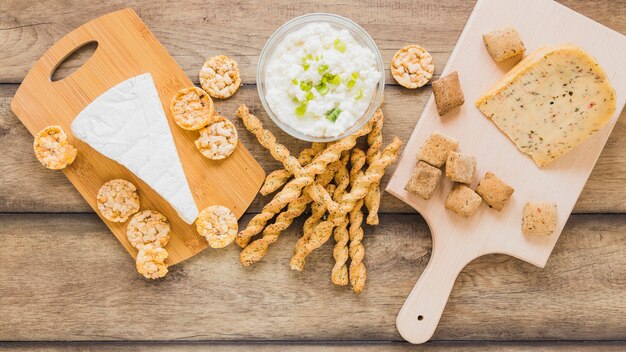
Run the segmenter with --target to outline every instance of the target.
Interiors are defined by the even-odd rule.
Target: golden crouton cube
[[[509,26],[507,27],[500,28],[483,35],[483,39],[486,47],[491,56],[496,62],[500,62],[515,56],[522,56],[525,51],[525,47],[516,28]]]
[[[433,82],[432,87],[438,113],[441,117],[454,109],[464,104],[464,95],[460,83],[457,72],[455,71]]]
[[[441,167],[445,162],[449,153],[457,148],[458,142],[456,139],[442,134],[437,131],[434,131],[420,148],[417,154],[417,161],[424,161],[429,164],[436,167]]]
[[[476,191],[491,208],[501,211],[505,204],[510,198],[514,191],[514,189],[499,179],[492,172],[487,172],[483,178],[479,183]]]
[[[549,235],[553,233],[556,227],[557,221],[557,206],[555,203],[545,202],[529,202],[525,204],[523,211],[522,232],[526,235]]]
[[[448,154],[446,162],[446,176],[451,180],[455,182],[467,184],[473,183],[472,182],[474,175],[476,164],[476,159],[474,156],[467,154],[459,153],[452,151]]]
[[[464,217],[469,217],[473,215],[480,205],[482,201],[481,197],[471,189],[465,185],[461,184],[458,184],[453,187],[448,196],[445,203],[446,208]]]
[[[426,200],[430,199],[433,195],[438,187],[442,173],[441,170],[422,161],[417,163],[412,176],[405,187],[405,190],[413,193]]]

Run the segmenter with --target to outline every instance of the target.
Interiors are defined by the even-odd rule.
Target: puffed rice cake
[[[214,105],[210,96],[203,90],[194,86],[179,90],[176,95],[172,98],[170,106],[171,111],[176,123],[182,128],[186,130],[198,130],[208,125],[212,120],[214,113]]]
[[[138,212],[140,208],[140,203],[136,188],[131,182],[121,179],[114,179],[103,184],[99,190],[97,196],[97,207],[102,216],[108,220],[114,222],[126,222],[130,216]]]
[[[136,267],[138,272],[148,279],[156,279],[164,277],[168,272],[168,267],[165,261],[170,254],[163,248],[153,245],[147,245],[140,249],[136,258]]]
[[[46,168],[54,170],[59,170],[64,168],[71,164],[75,159],[77,154],[77,149],[72,145],[67,142],[67,135],[60,126],[48,126],[42,130],[35,136],[33,146],[35,155],[37,158]]]
[[[217,116],[214,122],[208,126],[200,130],[200,136],[195,142],[196,147],[206,158],[214,160],[221,160],[231,155],[234,151],[238,142],[238,136],[237,131],[233,123],[227,119],[221,116]]]
[[[433,59],[430,53],[423,48],[417,45],[408,45],[396,52],[391,62],[391,72],[394,79],[401,85],[407,88],[412,89],[418,88],[424,86],[432,78],[434,71]]]
[[[144,210],[134,215],[129,222],[127,229],[127,237],[132,246],[138,249],[142,249],[144,246],[152,245],[159,247],[165,247],[170,239],[170,226],[166,217],[157,211],[151,210]]]
[[[199,74],[199,79],[202,87],[211,97],[219,99],[225,99],[231,97],[237,90],[241,84],[240,74],[237,63],[232,59],[224,55],[219,55],[208,59],[204,64]]]
[[[238,230],[237,220],[234,214],[226,207],[219,205],[213,205],[215,206],[210,206],[201,211],[196,221],[197,231],[200,235],[206,239],[209,245],[213,248],[222,248],[230,244],[236,237]]]

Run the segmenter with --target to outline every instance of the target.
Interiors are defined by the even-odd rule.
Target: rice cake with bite
[[[67,142],[67,135],[60,126],[48,126],[37,134],[34,139],[33,148],[37,159],[47,168],[53,170],[59,170],[64,168],[71,164],[75,159],[77,154],[77,149],[72,145]]]
[[[138,272],[148,279],[156,279],[164,277],[168,272],[168,266],[165,262],[169,254],[165,249],[154,245],[148,245],[139,250],[136,260],[136,267]]]

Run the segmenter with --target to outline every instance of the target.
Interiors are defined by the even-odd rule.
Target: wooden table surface
[[[288,264],[302,221],[286,232],[261,263],[244,269],[238,262],[238,247],[206,251],[173,268],[164,280],[150,283],[137,274],[131,258],[61,173],[45,170],[32,154],[32,138],[10,109],[10,101],[23,77],[42,53],[63,35],[90,19],[124,7],[134,8],[194,82],[205,57],[224,53],[237,59],[245,84],[231,100],[217,102],[218,112],[233,117],[237,104],[246,103],[267,122],[255,88],[255,69],[259,52],[270,34],[288,19],[309,12],[332,12],[349,17],[364,27],[379,45],[386,63],[397,49],[409,43],[420,43],[434,55],[437,74],[443,68],[473,7],[474,1],[433,0],[423,1],[339,1],[333,2],[278,0],[261,4],[256,1],[92,1],[87,5],[79,0],[49,1],[0,0],[0,342],[0,349],[48,350],[125,350],[192,351],[210,348],[217,351],[274,350],[278,348],[302,351],[413,350],[417,347],[404,343],[395,328],[395,316],[427,262],[432,247],[428,227],[420,216],[387,193],[383,196],[380,227],[364,227],[368,278],[366,290],[357,297],[349,289],[332,286],[329,277],[333,262],[330,242],[314,254],[303,273],[291,271]],[[433,340],[421,348],[436,351],[448,349],[510,351],[539,347],[552,350],[626,350],[626,118],[623,113],[545,269],[500,254],[474,260],[460,275]],[[411,92],[388,81],[384,111],[387,117],[384,132],[387,141],[395,134],[406,142],[431,91],[430,87]],[[565,5],[621,33],[626,33],[626,0],[564,0]],[[268,172],[279,166],[237,121],[240,137]],[[304,146],[269,124],[280,140],[295,153]],[[269,198],[258,197],[242,220],[243,225]],[[75,59],[58,70],[63,75],[78,67]]]

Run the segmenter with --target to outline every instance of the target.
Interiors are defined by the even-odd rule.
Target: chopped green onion
[[[308,92],[305,97],[307,101],[309,101],[315,98],[314,94],[312,92]]]
[[[310,91],[312,87],[312,83],[310,82],[306,82],[302,81],[304,82],[300,82],[300,89],[303,91]]]
[[[354,98],[357,100],[361,99],[363,97],[363,93],[362,89],[359,89],[358,91],[358,95]]]
[[[318,92],[322,95],[326,95],[327,94],[329,90],[327,84],[324,82],[322,82],[316,86],[315,87]]]
[[[338,117],[341,113],[342,112],[341,109],[337,108],[334,108],[326,113],[326,118],[331,121],[334,122],[336,121]]]
[[[310,53],[306,55],[303,60],[312,60],[313,58],[312,53],[311,55]]]
[[[325,64],[319,65],[317,69],[320,74],[322,74],[328,70],[329,66]]]
[[[336,76],[330,73],[325,73],[322,78],[322,82],[325,83],[331,82],[335,77]]]
[[[350,79],[352,80],[348,81],[347,86],[349,89],[353,88],[356,83],[356,80],[354,79]]]
[[[334,75],[334,76],[330,81],[331,84],[335,85],[339,85],[341,82],[342,81],[340,76],[338,75]]]
[[[300,104],[300,102],[297,97],[294,96],[292,99],[293,102],[297,104]]]
[[[359,73],[360,72],[356,71],[351,74],[351,75],[354,79],[358,79],[359,77]]]
[[[291,84],[298,85],[298,80],[295,78],[293,78],[291,82],[293,83]]]
[[[315,56],[315,61],[319,61],[320,57],[319,56]]]
[[[295,111],[296,115],[302,117],[306,112],[307,108],[307,104],[305,103],[303,103],[295,109]]]
[[[334,43],[333,44],[335,49],[342,53],[344,53],[346,49],[346,44],[342,41],[339,39],[335,39]]]
[[[302,68],[303,66],[304,71],[306,71],[310,68],[310,64],[302,64]]]

